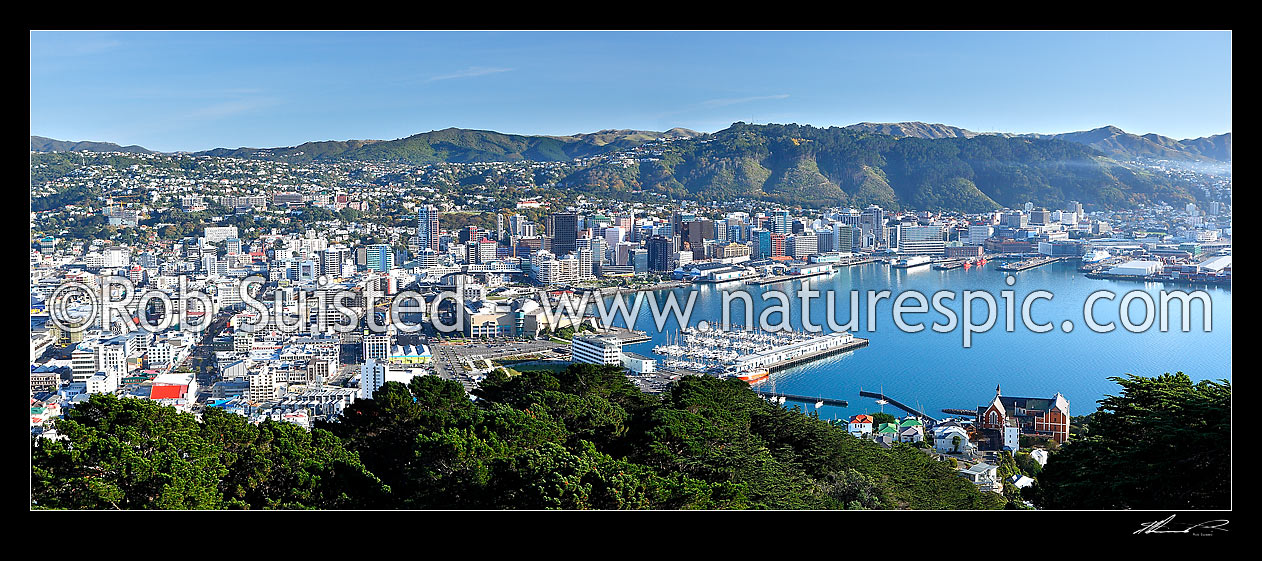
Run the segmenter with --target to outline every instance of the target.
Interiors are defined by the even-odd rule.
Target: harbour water
[[[776,289],[789,294],[790,324],[802,330],[801,301],[796,294],[804,281],[821,294],[810,301],[810,320],[827,331],[825,293],[834,290],[836,322],[845,323],[855,311],[861,320],[856,336],[871,340],[866,347],[774,373],[761,387],[784,393],[847,400],[848,408],[825,406],[818,411],[826,420],[882,410],[872,399],[858,397],[859,389],[882,392],[939,418],[942,408],[971,409],[990,401],[998,384],[1005,395],[1040,397],[1063,393],[1070,401],[1073,416],[1094,412],[1096,401],[1121,389],[1107,378],[1131,373],[1147,377],[1181,370],[1194,379],[1231,379],[1232,294],[1228,286],[1196,286],[1089,279],[1077,269],[1077,261],[1064,261],[1016,273],[1004,273],[992,265],[970,269],[936,270],[929,267],[901,269],[878,263],[842,268],[830,275],[759,286],[734,283],[715,285],[701,284],[653,293],[660,303],[672,291],[682,306],[692,290],[698,292],[689,325],[722,320],[722,291],[747,291],[753,298],[756,319],[764,308],[778,306],[778,300],[763,301],[762,293]],[[998,304],[996,325],[987,332],[974,334],[971,348],[964,348],[961,325],[946,334],[929,329],[933,323],[945,324],[949,318],[933,310],[903,316],[907,323],[925,325],[919,333],[902,332],[893,324],[893,299],[906,290],[917,290],[929,299],[940,289],[955,292],[955,299],[943,302],[962,319],[962,294],[965,290],[990,292]],[[1191,332],[1182,332],[1178,301],[1169,306],[1169,331],[1161,333],[1158,319],[1144,333],[1129,333],[1119,322],[1120,299],[1128,292],[1142,289],[1158,304],[1160,291],[1186,291],[1204,289],[1212,299],[1212,330],[1203,332],[1201,303],[1192,303]],[[678,327],[672,316],[663,332],[657,332],[647,301],[640,310],[636,328],[647,332],[653,340],[625,346],[626,350],[653,357],[653,346],[666,343]],[[1026,295],[1035,290],[1049,290],[1055,297],[1034,302],[1031,315],[1039,323],[1051,322],[1056,328],[1046,333],[1031,332],[1021,321],[1021,305]],[[1095,333],[1087,328],[1082,311],[1090,293],[1100,290],[1113,291],[1117,299],[1096,301],[1093,316],[1098,324],[1115,323],[1112,333]],[[1006,332],[1003,290],[1013,290],[1016,309],[1014,331]],[[867,315],[868,291],[890,290],[892,297],[878,301],[874,318]],[[732,323],[744,324],[743,304],[732,303]],[[1140,324],[1142,302],[1131,302],[1131,319]],[[974,301],[975,323],[983,323],[984,303]],[[861,291],[859,308],[850,309],[850,291]],[[1073,321],[1072,332],[1062,331],[1063,320]],[[902,412],[886,405],[884,411],[902,416]],[[1017,280],[1011,287],[1004,282],[1010,274]],[[768,319],[778,324],[778,313]]]

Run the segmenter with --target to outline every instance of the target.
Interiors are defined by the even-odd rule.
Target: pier
[[[785,400],[813,404],[822,402],[824,406],[848,407],[848,402],[844,400],[818,397],[812,397],[780,393],[755,389],[754,391],[762,396],[769,397],[783,397]]]
[[[773,275],[769,276],[753,278],[746,280],[747,284],[758,286],[761,285],[779,283],[793,280],[800,277],[790,275]]]
[[[773,372],[808,362],[831,355],[841,353],[869,345],[869,340],[862,338],[852,337],[850,341],[841,345],[784,359],[767,367],[769,372]]]
[[[746,280],[747,284],[758,285],[771,284],[801,279],[830,274],[836,272],[831,266],[829,269],[810,273],[798,274],[773,275],[762,277],[753,277]]]
[[[878,262],[884,262],[885,259],[873,256],[868,256],[864,257],[852,257],[844,259],[838,261],[835,265],[840,266],[849,266],[860,265]]]
[[[918,418],[932,422],[936,422],[937,420],[898,401],[882,393],[860,390],[859,395],[863,397],[873,398],[883,400],[892,405]]]
[[[1124,256],[1114,256],[1099,262],[1093,263],[1084,263],[1077,269],[1081,272],[1093,273],[1106,271],[1114,266],[1120,265],[1131,258]]]
[[[619,339],[624,345],[650,341],[651,337],[645,332],[641,331],[637,331],[621,327],[613,326],[598,329],[596,333],[603,335],[610,335]]]
[[[940,411],[950,415],[976,417],[977,415],[976,410],[960,409],[949,408],[945,408]]]
[[[933,269],[940,270],[950,270],[963,267],[967,260],[963,259],[951,259],[953,260],[948,260],[937,262],[933,264]]]
[[[1002,271],[1008,271],[1017,272],[1026,270],[1065,259],[1064,257],[1041,257],[1037,258],[1027,259],[1013,263],[1009,263],[999,266],[998,269]]]

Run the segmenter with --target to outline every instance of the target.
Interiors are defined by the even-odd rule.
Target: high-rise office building
[[[421,249],[428,248],[438,251],[440,250],[439,241],[439,232],[438,209],[433,205],[423,205],[418,210],[417,232],[418,246]]]
[[[714,229],[714,222],[709,219],[694,219],[694,220],[683,222],[682,226],[681,237],[688,245],[693,254],[693,258],[697,260],[705,259],[704,249],[706,240],[713,240],[715,236]]]
[[[877,245],[888,243],[888,237],[886,233],[886,219],[885,212],[879,205],[870,205],[864,211],[862,215],[862,221],[869,229]]]
[[[900,224],[898,234],[898,246],[900,254],[909,255],[941,255],[945,253],[945,245],[942,225],[919,226],[915,225]]]
[[[368,270],[380,272],[387,272],[394,267],[394,253],[392,247],[386,244],[372,244],[365,247],[366,255],[366,266]]]
[[[670,241],[667,237],[659,235],[651,236],[647,241],[647,257],[648,261],[647,265],[648,269],[654,272],[665,272],[673,270],[671,255],[673,247]]]
[[[552,241],[550,252],[559,255],[575,251],[576,247],[578,222],[576,213],[553,213],[549,215],[548,233]]]
[[[774,210],[771,216],[772,224],[770,229],[773,233],[782,234],[787,234],[791,233],[791,226],[790,211],[783,209]]]

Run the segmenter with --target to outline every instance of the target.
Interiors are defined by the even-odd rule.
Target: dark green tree
[[[1033,495],[1037,507],[1052,509],[1230,509],[1231,469],[1231,384],[1228,380],[1194,382],[1185,373],[1180,372],[1150,378],[1131,375],[1109,378],[1123,388],[1120,395],[1103,398],[1086,435],[1070,441],[1053,453],[1039,475]]]

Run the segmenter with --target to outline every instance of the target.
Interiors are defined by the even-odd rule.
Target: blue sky
[[[393,139],[452,126],[524,134],[567,134],[613,128],[663,130],[679,126],[712,133],[736,121],[842,126],[859,122],[923,121],[949,124],[977,131],[1057,133],[1114,124],[1130,132],[1192,138],[1231,130],[1231,32],[207,32],[31,32],[31,134],[66,140],[108,141],[166,151],[248,146],[288,146],[311,140]]]

